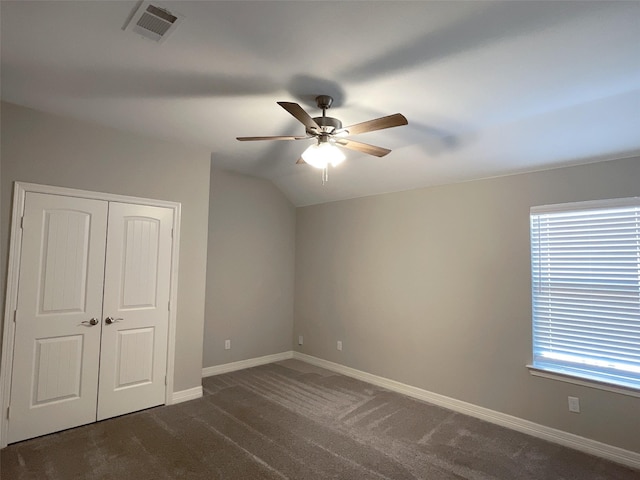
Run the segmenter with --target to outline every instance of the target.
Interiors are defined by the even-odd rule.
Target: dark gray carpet
[[[1,451],[1,480],[52,479],[250,479],[337,479],[522,480],[527,479],[574,480],[639,480],[640,472],[603,460],[434,406],[294,360],[203,379],[205,394],[202,399],[167,407],[160,407],[12,445]]]

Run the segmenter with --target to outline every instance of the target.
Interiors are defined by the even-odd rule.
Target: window
[[[533,368],[549,372],[640,390],[640,198],[576,203],[532,208],[530,214],[533,324]]]

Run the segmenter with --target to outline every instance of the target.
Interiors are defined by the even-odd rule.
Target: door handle
[[[98,324],[99,322],[99,320],[95,318],[91,318],[89,321],[85,321],[87,320],[80,322],[83,324],[87,324],[90,326],[94,326]]]
[[[118,318],[108,317],[105,319],[105,323],[108,325],[124,320],[123,318]]]

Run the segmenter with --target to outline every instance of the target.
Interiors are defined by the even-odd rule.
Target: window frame
[[[535,274],[534,265],[534,231],[533,226],[534,216],[547,213],[551,214],[565,212],[570,213],[582,210],[592,210],[631,207],[640,208],[640,197],[629,197],[631,198],[611,199],[536,206],[530,208],[530,231],[531,289],[531,298],[532,304],[531,319],[532,335],[531,344],[532,352],[531,363],[527,367],[531,375],[599,389],[636,397],[640,397],[640,383],[636,386],[621,384],[611,381],[591,377],[587,374],[583,375],[579,372],[563,370],[559,362],[555,367],[547,362],[542,365],[536,363],[536,334],[535,330],[536,322],[536,295],[534,278]],[[640,260],[637,269],[640,279]],[[640,257],[640,246],[637,246],[638,253]],[[640,290],[637,295],[640,299]]]

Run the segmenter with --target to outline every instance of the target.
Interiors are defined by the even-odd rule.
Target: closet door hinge
[[[7,408],[6,416],[7,420],[10,418],[10,406],[8,407]]]
[[[172,310],[171,309],[171,303],[172,302],[168,301],[168,311]]]
[[[165,386],[167,386],[168,382],[167,381],[167,377],[165,374]]]
[[[24,221],[24,216],[21,216],[20,223],[20,227],[19,227],[22,231],[23,227]]]
[[[13,318],[13,322],[16,323],[17,315],[17,310],[18,309],[14,310]]]

